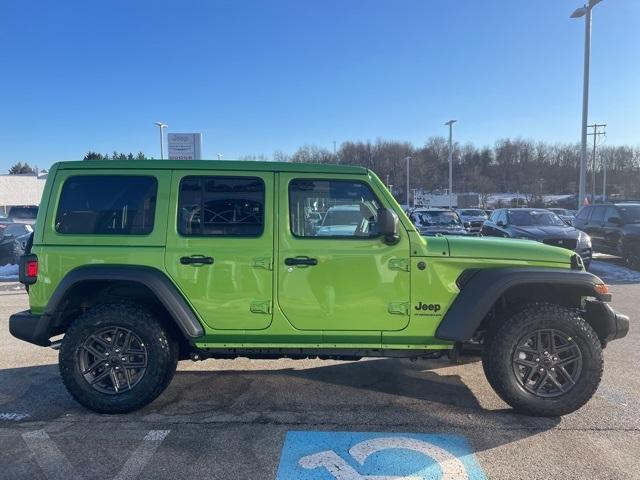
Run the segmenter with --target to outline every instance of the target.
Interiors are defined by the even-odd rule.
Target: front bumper
[[[629,317],[613,310],[608,304],[598,300],[587,300],[585,303],[584,316],[585,320],[593,327],[604,346],[609,341],[625,337],[629,330]]]
[[[11,334],[18,339],[41,346],[51,346],[50,336],[50,317],[46,315],[33,315],[30,310],[20,312],[16,313],[10,316],[9,323],[9,329]]]

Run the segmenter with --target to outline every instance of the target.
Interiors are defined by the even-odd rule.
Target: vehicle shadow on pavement
[[[485,410],[458,374],[437,373],[437,369],[452,366],[446,361],[412,362],[394,359],[372,359],[367,361],[320,364],[315,361],[312,367],[290,368],[277,368],[278,361],[252,362],[250,368],[239,370],[233,361],[221,361],[228,370],[182,370],[177,372],[171,385],[155,402],[141,410],[127,415],[99,415],[83,408],[72,399],[61,382],[56,365],[49,365],[0,370],[0,420],[3,414],[14,414],[24,422],[50,421],[106,423],[143,422],[156,425],[200,424],[204,425],[245,424],[273,424],[295,429],[363,430],[421,432],[450,432],[475,428],[509,429],[509,435],[489,435],[483,443],[483,449],[491,448],[552,429],[559,424],[560,418],[535,418],[518,415],[509,410]],[[11,426],[14,422],[0,421],[0,427]]]

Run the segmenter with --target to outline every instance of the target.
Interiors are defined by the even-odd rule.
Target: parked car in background
[[[483,210],[479,209],[458,209],[457,211],[462,221],[465,228],[469,231],[473,233],[479,233],[484,223],[488,217]]]
[[[372,211],[368,213],[362,211],[364,207],[360,205],[338,205],[329,208],[326,213],[322,221],[317,228],[316,235],[325,237],[342,236],[357,236],[368,235],[369,220],[375,213]]]
[[[16,264],[20,256],[24,254],[27,242],[33,231],[32,225],[11,222],[6,220],[0,222],[0,266],[8,264]]]
[[[563,221],[569,225],[573,225],[573,220],[575,216],[575,211],[570,210],[562,208],[548,208],[549,211],[551,211],[560,217]]]
[[[490,236],[534,240],[549,245],[565,248],[574,251],[580,255],[586,268],[588,268],[592,259],[593,250],[589,235],[567,224],[554,213],[546,209],[523,208],[497,209],[484,224],[481,231],[481,236]]]
[[[12,220],[13,222],[33,225],[36,221],[38,210],[38,206],[11,206],[8,212],[8,219]]]
[[[465,228],[461,219],[457,212],[448,209],[426,208],[417,208],[409,211],[409,217],[419,230],[422,235],[434,235],[438,234],[451,235],[470,235],[470,232]]]
[[[640,203],[617,203],[613,204],[593,205],[582,208],[574,219],[574,226],[592,237],[594,251],[619,256],[623,258],[632,269],[640,270]]]

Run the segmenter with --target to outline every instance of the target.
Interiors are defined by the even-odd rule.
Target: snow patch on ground
[[[18,265],[14,264],[8,264],[0,267],[0,281],[14,281],[18,279]]]
[[[610,261],[593,260],[589,268],[590,272],[600,277],[605,282],[614,284],[617,283],[640,283],[640,271],[635,271],[620,265],[615,264]]]

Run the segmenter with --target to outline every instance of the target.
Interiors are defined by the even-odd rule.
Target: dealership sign
[[[202,159],[202,133],[167,133],[168,149],[168,155],[170,160],[198,160]]]

